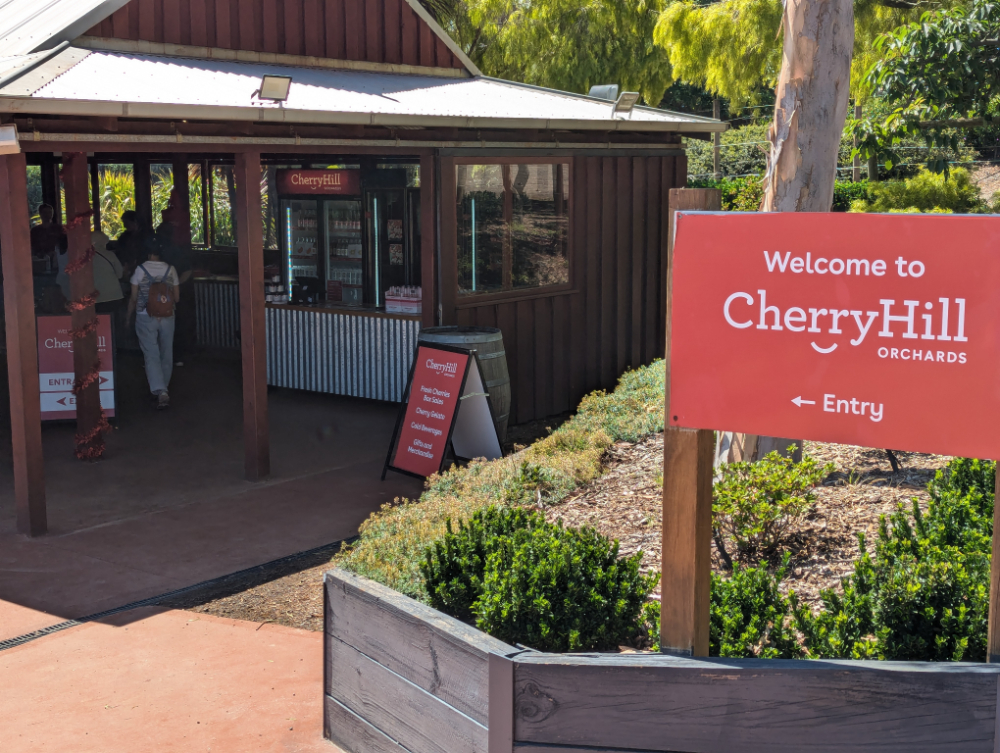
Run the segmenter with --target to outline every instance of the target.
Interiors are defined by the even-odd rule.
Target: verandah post
[[[261,190],[261,157],[259,152],[237,154],[235,160],[236,204],[236,229],[238,253],[244,420],[245,473],[247,480],[256,481],[270,475],[266,372],[266,329],[264,299],[262,197]]]
[[[714,433],[709,430],[670,427],[670,416],[665,415],[664,444],[661,609],[661,651],[678,655],[707,656],[709,649],[709,631]],[[721,210],[721,192],[715,189],[670,189],[669,206],[667,273],[666,412],[670,409],[671,305],[672,263],[675,214],[677,210]]]
[[[40,412],[40,391],[33,288],[25,154],[0,156],[0,253],[2,257],[4,302],[13,456],[14,489],[18,532],[30,536],[39,536],[47,533],[47,517]]]
[[[100,372],[103,367],[110,368],[110,363],[100,365],[96,327],[97,323],[95,308],[96,293],[93,272],[93,245],[91,241],[91,191],[89,167],[85,153],[75,152],[64,155],[63,181],[65,188],[67,221],[66,228],[68,247],[67,272],[70,280],[71,318],[75,380],[73,391],[75,395],[77,420],[76,456],[84,460],[95,460],[102,457],[105,449],[103,433],[108,427],[102,411],[100,391]]]
[[[1000,662],[1000,535],[1000,505],[996,501],[1000,494],[1000,474],[997,474],[995,481],[995,500],[993,518],[993,529],[989,609],[988,618],[988,632],[987,661],[993,663]]]

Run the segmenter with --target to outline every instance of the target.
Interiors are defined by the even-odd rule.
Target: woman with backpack
[[[179,279],[175,268],[160,259],[161,250],[153,241],[147,244],[147,260],[137,266],[131,278],[131,295],[128,306],[128,318],[136,311],[136,331],[144,357],[146,374],[150,389],[157,401],[157,408],[163,410],[170,406],[168,389],[173,367],[173,341],[175,325],[174,308],[180,296]]]

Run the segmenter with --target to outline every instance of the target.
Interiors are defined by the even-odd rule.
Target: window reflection
[[[567,253],[568,225],[568,164],[507,164],[503,165],[457,165],[458,283],[460,295],[472,295],[564,284],[569,282],[569,263]]]

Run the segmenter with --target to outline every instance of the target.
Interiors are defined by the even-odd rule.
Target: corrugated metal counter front
[[[420,328],[420,317],[369,311],[273,304],[266,304],[268,383],[275,386],[396,402],[401,401]]]

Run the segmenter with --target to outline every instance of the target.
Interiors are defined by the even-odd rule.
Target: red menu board
[[[296,195],[307,194],[327,194],[360,195],[360,170],[324,170],[302,169],[277,170],[276,179],[279,193]]]
[[[753,213],[677,214],[673,261],[669,423],[674,426],[723,430],[979,458],[1000,458],[995,419],[1000,410],[1000,223],[995,217],[961,215]]]
[[[67,315],[37,316],[37,327],[41,412],[43,420],[71,420],[76,418],[76,399],[72,389],[75,379],[73,352],[73,340],[69,332],[71,328],[71,316]],[[109,418],[115,416],[115,403],[111,316],[107,314],[99,314],[97,332],[98,352],[102,365],[100,375],[100,397],[102,407]]]
[[[453,424],[469,363],[470,354],[456,352],[420,345],[416,355],[408,401],[396,445],[389,462],[389,466],[418,476],[427,477],[440,470]]]

